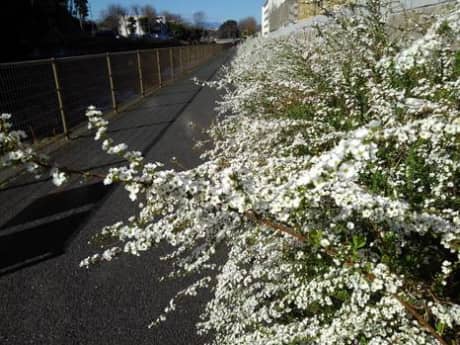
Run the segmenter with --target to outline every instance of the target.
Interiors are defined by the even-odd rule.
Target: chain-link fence
[[[219,45],[196,45],[189,46],[93,55],[12,63],[0,64],[0,113],[12,113],[14,128],[24,130],[33,140],[62,133],[68,136],[69,130],[85,120],[85,111],[88,105],[94,105],[105,111],[119,111],[120,107],[155,90],[187,73],[193,68],[220,52],[224,48]]]

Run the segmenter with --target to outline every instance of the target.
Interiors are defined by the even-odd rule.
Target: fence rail
[[[105,111],[111,110],[118,112],[122,106],[155,90],[187,73],[192,69],[223,50],[222,45],[197,45],[188,46],[80,56],[12,63],[0,64],[0,113],[12,113],[14,128],[23,130],[34,140],[58,134],[68,135],[71,129],[85,120],[84,113],[88,105],[94,105]]]

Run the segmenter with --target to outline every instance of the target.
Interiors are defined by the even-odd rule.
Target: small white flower
[[[325,248],[329,246],[330,246],[330,244],[329,240],[328,240],[324,238],[322,240],[321,238],[320,245]]]
[[[55,168],[51,170],[51,175],[53,184],[58,187],[64,184],[68,179],[67,175],[63,172],[59,171],[59,169]]]

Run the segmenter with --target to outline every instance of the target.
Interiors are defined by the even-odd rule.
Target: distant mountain
[[[216,30],[220,27],[221,23],[219,22],[205,22],[204,24],[204,28],[208,30]]]

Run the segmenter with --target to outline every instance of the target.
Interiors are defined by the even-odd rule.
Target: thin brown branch
[[[100,179],[104,179],[106,176],[102,174],[92,173],[88,171],[86,171],[64,167],[53,166],[50,164],[38,160],[32,162],[36,164],[43,168],[48,169],[56,168],[61,171],[72,175],[79,175],[87,177],[91,177]]]
[[[258,214],[253,211],[249,211],[244,214],[248,219],[249,219],[261,225],[264,225],[271,228],[295,238],[301,242],[305,242],[307,238],[301,234],[298,233],[289,227],[284,225],[262,217]]]
[[[244,213],[246,218],[259,224],[266,226],[283,233],[289,235],[302,242],[305,242],[307,239],[304,235],[300,234],[291,228],[285,225],[281,224],[269,219],[265,218],[253,211],[248,211]],[[418,323],[423,329],[429,333],[443,345],[449,345],[435,329],[425,320],[423,316],[418,313],[415,307],[406,301],[396,294],[392,296],[404,307],[406,311],[416,319]],[[371,282],[374,278],[373,275],[368,275],[367,277]],[[325,252],[331,256],[332,256],[330,251]]]
[[[449,345],[446,340],[443,339],[441,335],[439,335],[436,331],[424,318],[410,303],[404,300],[399,296],[395,294],[394,293],[393,297],[399,301],[401,305],[403,305],[407,312],[413,316],[416,319],[420,326],[421,326],[434,337],[443,345]]]
[[[93,173],[88,170],[84,170],[74,169],[66,167],[54,166],[47,163],[45,163],[41,161],[34,161],[36,164],[44,168],[50,170],[48,169],[56,168],[61,171],[68,174],[73,175],[79,175],[88,178],[88,177],[95,178],[100,180],[104,180],[107,176],[105,174]],[[145,187],[150,187],[151,183],[143,181],[136,180],[134,182],[144,186]],[[125,181],[118,181],[121,182],[127,182]]]

